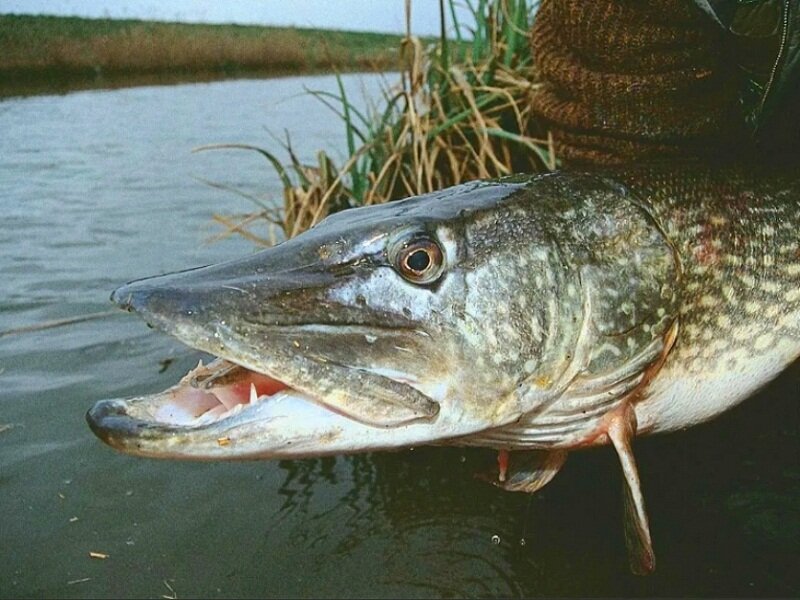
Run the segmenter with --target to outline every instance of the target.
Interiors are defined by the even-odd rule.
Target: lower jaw
[[[452,422],[443,413],[432,422],[417,423],[391,428],[370,426],[343,415],[290,388],[280,381],[219,358],[207,366],[200,365],[188,373],[176,386],[156,395],[128,400],[111,400],[98,403],[86,416],[95,434],[112,447],[126,453],[157,458],[200,460],[222,460],[298,458],[402,448],[422,444],[441,443],[466,433],[458,431],[464,424],[458,421]]]

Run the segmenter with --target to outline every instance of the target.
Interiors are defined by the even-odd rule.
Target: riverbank
[[[0,15],[0,79],[4,86],[34,85],[38,82],[87,82],[99,78],[115,81],[127,77],[184,77],[196,75],[202,78],[317,72],[327,70],[386,70],[396,68],[401,36],[375,33],[235,25],[213,25],[46,16]]]

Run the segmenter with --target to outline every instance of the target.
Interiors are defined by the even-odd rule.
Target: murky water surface
[[[162,597],[342,596],[409,597],[580,595],[796,596],[800,591],[800,368],[796,365],[762,393],[715,422],[684,433],[639,442],[637,447],[659,563],[656,575],[640,579],[628,573],[621,527],[620,477],[614,454],[608,449],[574,455],[554,482],[534,498],[500,492],[476,478],[494,459],[489,451],[428,448],[336,459],[218,464],[160,462],[118,455],[93,437],[84,422],[84,411],[98,399],[159,391],[177,380],[200,356],[127,315],[0,340],[0,597]],[[0,101],[0,330],[109,308],[108,292],[128,279],[225,259],[253,251],[242,239],[204,244],[216,230],[210,223],[211,213],[246,211],[247,202],[197,181],[198,176],[259,193],[278,192],[277,181],[257,156],[245,153],[189,154],[193,146],[215,142],[254,143],[280,151],[265,129],[292,131],[296,152],[310,161],[316,148],[344,147],[340,123],[310,98],[296,97],[305,86],[336,90],[330,76],[83,92]],[[357,94],[361,78],[347,75],[348,87]],[[107,559],[90,559],[90,552],[106,553]]]

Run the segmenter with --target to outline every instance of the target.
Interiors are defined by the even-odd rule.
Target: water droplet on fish
[[[497,545],[499,545],[501,540],[500,541],[500,536],[496,535],[493,535],[491,539],[492,544]]]

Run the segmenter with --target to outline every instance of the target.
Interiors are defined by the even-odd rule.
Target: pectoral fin
[[[566,460],[568,452],[562,450],[546,451],[537,451],[518,451],[510,454],[506,473],[501,472],[500,476],[493,482],[496,486],[508,491],[534,493],[549,483],[559,471]]]
[[[608,435],[618,454],[623,473],[624,530],[631,571],[640,575],[650,574],[655,568],[655,559],[644,500],[639,477],[632,449],[631,443],[636,431],[636,418],[633,408],[626,404],[621,410],[610,416],[607,430]]]

